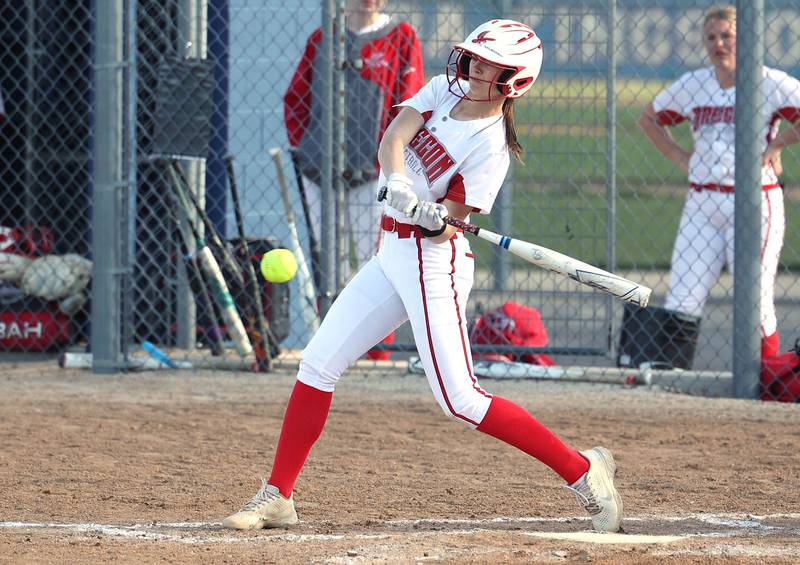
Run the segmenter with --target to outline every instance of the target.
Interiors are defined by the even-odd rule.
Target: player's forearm
[[[380,143],[378,153],[378,160],[382,171],[387,178],[393,173],[398,173],[405,174],[404,147],[404,141],[390,131],[387,131]]]
[[[651,115],[644,113],[640,117],[638,123],[640,127],[646,136],[658,151],[684,171],[688,171],[688,164],[691,153],[676,142],[668,130],[654,119]]]
[[[797,144],[800,140],[800,120],[791,125],[791,127],[785,129],[768,145],[774,149],[779,150],[789,145]]]

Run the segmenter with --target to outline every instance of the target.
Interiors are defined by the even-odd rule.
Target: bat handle
[[[377,201],[380,202],[385,201],[388,189],[388,188],[386,185],[382,186],[381,186],[377,194]]]
[[[448,215],[443,218],[444,223],[460,229],[465,232],[471,233],[477,235],[480,230],[477,226],[470,224],[459,219]]]

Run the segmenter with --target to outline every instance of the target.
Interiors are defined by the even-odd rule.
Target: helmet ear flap
[[[498,77],[497,82],[498,82],[497,87],[498,91],[503,95],[507,95],[509,90],[506,84],[509,79],[514,75],[515,71],[511,69],[508,69],[501,72]]]

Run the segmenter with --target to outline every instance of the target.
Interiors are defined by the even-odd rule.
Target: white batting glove
[[[448,210],[443,204],[426,201],[418,203],[412,215],[409,216],[413,223],[430,231],[438,231],[444,227],[444,223],[443,218],[448,215]]]
[[[387,204],[393,208],[402,212],[407,216],[411,214],[418,201],[416,194],[411,190],[412,182],[408,177],[400,173],[392,173],[388,178],[385,186],[379,189],[379,199],[385,187],[385,195],[384,198]]]

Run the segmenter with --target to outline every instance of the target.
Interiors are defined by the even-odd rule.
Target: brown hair
[[[506,98],[503,103],[502,111],[506,135],[506,142],[509,152],[521,163],[523,163],[522,157],[524,150],[518,141],[514,121],[514,98]]]
[[[736,22],[736,8],[732,5],[726,5],[722,6],[715,6],[710,8],[706,13],[703,23],[703,28],[709,22],[715,20],[727,21],[728,22],[735,26]]]

